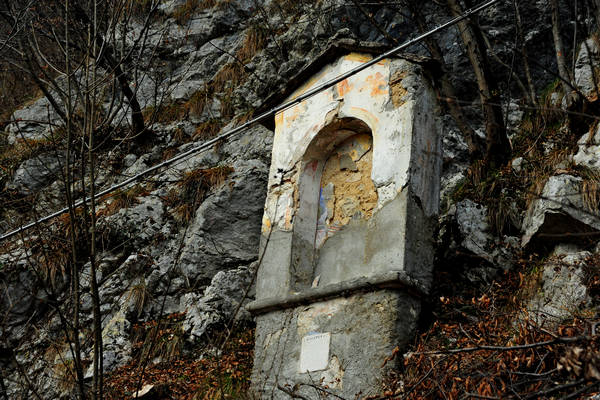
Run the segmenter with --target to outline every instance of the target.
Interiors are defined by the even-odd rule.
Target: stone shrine
[[[256,317],[256,342],[252,389],[259,399],[289,399],[290,392],[317,399],[317,392],[325,390],[347,399],[378,393],[382,381],[393,362],[383,363],[398,345],[401,349],[412,339],[420,312],[420,299],[430,289],[433,259],[432,235],[438,209],[441,149],[436,96],[429,78],[430,62],[412,55],[384,60],[276,115],[272,159],[263,221],[261,250],[264,254],[257,276],[256,300],[247,307]],[[287,101],[371,59],[379,50],[374,47],[353,47],[338,45],[328,49],[302,72],[283,95]]]

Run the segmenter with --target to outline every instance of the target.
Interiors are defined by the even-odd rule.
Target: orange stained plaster
[[[271,225],[272,225],[270,220],[268,217],[264,216],[263,219],[262,233],[268,233],[271,229]]]
[[[306,102],[302,102],[299,104],[295,105],[289,109],[284,111],[285,125],[286,128],[290,128],[293,122],[307,110]]]
[[[366,79],[367,84],[371,89],[370,93],[371,97],[386,95],[388,94],[388,86],[386,80],[381,72],[378,72],[373,75],[369,75]]]
[[[357,213],[364,219],[369,219],[372,215],[378,200],[377,192],[371,179],[372,159],[372,137],[367,134],[358,134],[344,141],[328,159],[324,165],[321,185],[322,189],[331,184],[334,191],[332,196],[326,200],[328,209],[327,224],[328,230],[334,227],[340,227],[348,224]],[[355,170],[349,170],[344,168],[341,160],[343,156],[350,156],[355,163]]]
[[[358,107],[351,107],[352,115],[353,116],[366,122],[371,130],[373,136],[377,136],[379,121],[377,117],[366,109]]]
[[[372,60],[373,58],[371,55],[362,53],[350,53],[344,57],[344,60],[351,61],[355,61],[364,63]],[[389,60],[385,59],[378,62],[377,65],[385,65],[387,64]]]
[[[292,219],[293,211],[289,206],[286,210],[285,217],[285,227],[287,230],[291,230],[292,228]]]
[[[343,97],[354,88],[354,85],[350,84],[348,80],[348,78],[337,84],[337,90],[340,97]]]
[[[283,128],[284,115],[283,111],[281,112],[280,112],[275,115],[275,132],[276,134],[281,133],[281,132]]]

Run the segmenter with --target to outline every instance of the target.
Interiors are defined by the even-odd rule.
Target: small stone
[[[517,172],[521,172],[524,159],[522,158],[524,157],[518,157],[514,159],[513,159],[511,163],[511,168],[512,166],[513,171]]]
[[[137,159],[137,156],[134,154],[127,154],[123,159],[123,165],[126,169],[127,168],[134,164]]]
[[[151,398],[154,394],[155,385],[151,384],[147,384],[142,387],[138,392],[134,394],[133,399],[147,399]]]
[[[589,132],[582,136],[578,143],[579,149],[577,153],[573,156],[573,160],[576,165],[587,167],[600,172],[600,125],[598,125],[595,132]]]

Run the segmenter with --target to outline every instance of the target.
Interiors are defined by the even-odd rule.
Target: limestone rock
[[[486,254],[486,250],[490,241],[491,243],[491,236],[489,232],[489,225],[487,221],[487,208],[468,199],[458,203],[456,206],[456,218],[460,231],[464,238],[461,245],[475,254],[482,255]]]
[[[589,252],[580,250],[576,247],[571,245],[559,245],[555,249],[550,259],[544,264],[541,279],[541,284],[539,290],[529,302],[527,308],[534,321],[540,325],[555,326],[563,320],[574,317],[580,308],[591,300],[585,284],[585,259],[590,256]]]
[[[202,296],[192,293],[182,296],[180,304],[181,310],[187,312],[183,327],[184,331],[188,334],[188,340],[194,341],[199,338],[209,329],[220,324],[228,324],[235,315],[235,321],[251,321],[251,316],[240,303],[246,303],[250,300],[244,297],[245,293],[253,294],[248,289],[252,283],[255,265],[253,264],[249,267],[239,267],[233,270],[218,272],[212,279],[211,284],[207,287]]]
[[[193,220],[188,228],[184,246],[180,260],[180,269],[190,282],[194,282],[199,279],[206,280],[210,279],[219,271],[233,265],[250,262],[257,257],[263,206],[266,192],[266,183],[267,169],[266,165],[259,161],[251,161],[234,164],[235,171],[224,185],[219,188],[213,195],[208,197],[199,207]]]
[[[600,65],[600,46],[597,39],[593,38],[589,38],[582,43],[575,65],[575,83],[581,92],[589,99],[594,100],[598,95],[597,90],[598,92],[599,72],[598,65]]]
[[[573,158],[574,163],[600,172],[600,125],[597,125],[595,132],[592,131],[582,136],[578,143],[579,149]]]
[[[501,241],[492,235],[488,221],[488,211],[486,207],[467,199],[456,204],[456,212],[455,217],[462,239],[461,246],[476,255],[486,260],[495,266],[506,270],[512,266],[512,256],[510,250],[514,245],[514,240],[510,237],[506,237]]]
[[[8,136],[8,142],[13,145],[18,139],[41,140],[50,136],[50,132],[49,128],[50,124],[58,121],[59,117],[47,99],[44,96],[33,103],[14,112],[11,118],[12,122],[7,126]]]
[[[162,230],[164,226],[164,207],[161,199],[156,196],[150,195],[137,199],[140,203],[129,208],[125,208],[121,209],[113,215],[106,217],[102,224],[111,232],[120,236],[130,238],[133,246],[146,243]]]
[[[61,162],[55,155],[49,154],[42,154],[23,162],[15,172],[12,182],[9,182],[7,186],[10,189],[16,190],[21,194],[25,195],[36,191],[46,186],[58,178],[58,173],[61,167]]]
[[[123,311],[120,310],[113,315],[105,320],[102,332],[103,350],[103,367],[105,372],[109,372],[123,365],[131,359],[130,355],[131,343],[129,339],[130,322],[127,320]],[[93,375],[93,366],[90,366],[85,373],[85,378],[91,378]]]
[[[581,191],[581,178],[568,175],[551,176],[544,188],[540,197],[533,202],[528,211],[523,222],[523,228],[522,246],[526,246],[537,234],[565,234],[595,230],[600,230],[600,218],[597,214],[590,212],[583,199]]]

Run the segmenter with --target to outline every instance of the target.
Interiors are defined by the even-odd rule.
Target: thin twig
[[[581,384],[585,382],[585,379],[580,379],[580,380],[566,384],[553,387],[549,389],[531,394],[524,399],[527,399],[540,398],[546,395],[573,387]]]
[[[479,351],[510,351],[528,349],[562,343],[570,343],[582,341],[589,341],[593,339],[589,336],[578,336],[574,337],[559,337],[555,339],[547,341],[515,346],[491,346],[487,345],[463,348],[433,351],[423,352],[411,352],[404,356],[407,358],[416,355],[426,355],[449,354],[472,352]]]
[[[311,400],[301,395],[290,389],[288,389],[280,385],[277,385],[277,388],[291,397],[296,399],[307,400]]]

